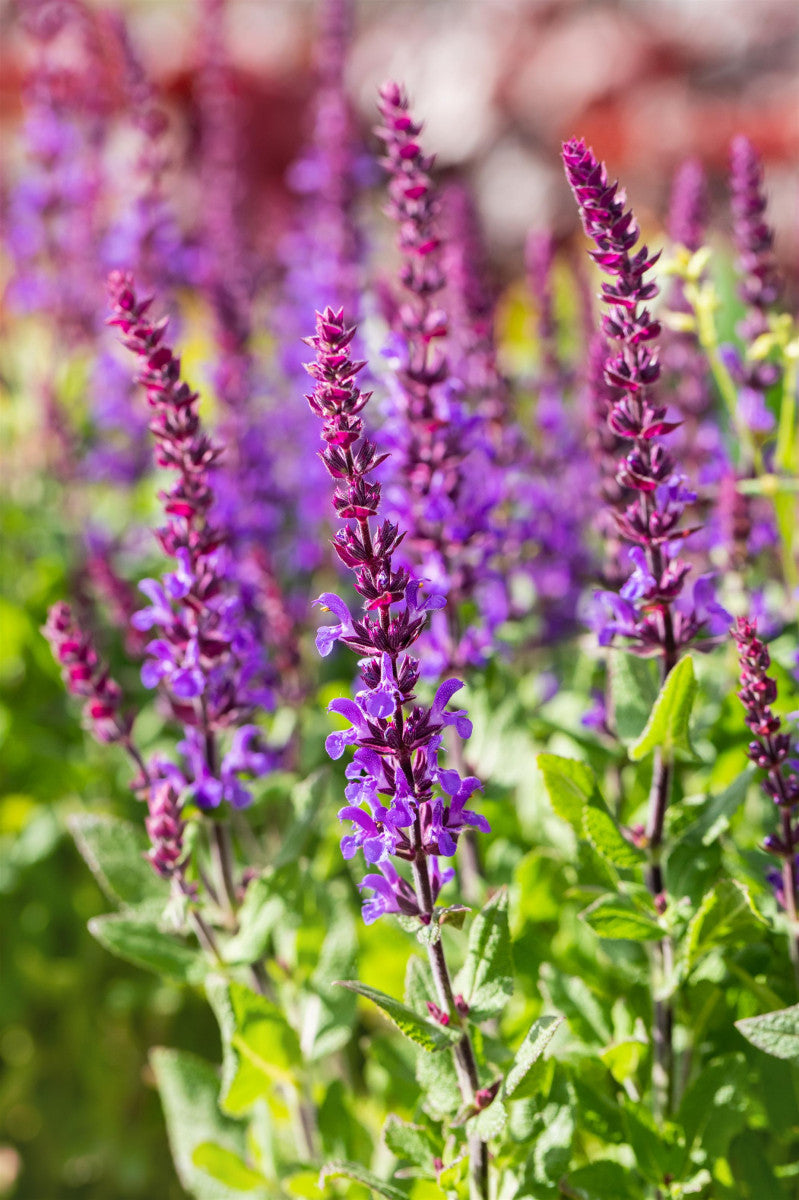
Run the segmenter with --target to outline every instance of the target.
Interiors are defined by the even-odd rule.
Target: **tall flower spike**
[[[575,139],[564,144],[563,155],[567,177],[577,200],[584,228],[597,247],[590,255],[608,277],[603,280],[601,298],[606,307],[601,326],[610,348],[604,371],[606,382],[618,391],[608,411],[608,428],[631,447],[618,465],[616,480],[634,496],[623,513],[614,515],[621,535],[630,545],[629,556],[635,568],[618,595],[608,592],[598,594],[595,621],[601,645],[620,635],[628,640],[638,652],[661,655],[665,674],[675,665],[681,647],[692,641],[704,627],[721,634],[729,619],[713,600],[711,583],[705,576],[696,581],[690,598],[683,589],[691,566],[678,555],[683,539],[692,532],[681,524],[686,507],[696,500],[660,439],[678,425],[667,419],[665,407],[655,403],[650,395],[661,374],[655,342],[661,329],[647,306],[659,289],[647,274],[658,258],[643,245],[635,249],[640,233],[631,210],[625,211],[625,195],[583,142]]]
[[[490,648],[492,632],[508,613],[503,579],[494,566],[498,536],[495,515],[502,492],[485,414],[468,413],[463,402],[464,384],[451,370],[444,348],[449,332],[449,318],[438,297],[445,285],[443,249],[439,228],[440,200],[430,175],[434,159],[424,154],[418,140],[422,127],[411,118],[407,97],[396,83],[388,83],[380,90],[381,125],[376,131],[386,147],[382,164],[389,175],[387,213],[397,223],[401,256],[400,281],[406,294],[394,308],[392,348],[396,373],[386,440],[392,451],[387,492],[392,519],[405,524],[407,563],[419,576],[430,580],[449,597],[449,620],[433,621],[430,641],[438,653],[425,657],[425,670],[435,674],[484,660]],[[474,601],[479,618],[464,630],[456,629],[458,609],[468,600]]]
[[[753,736],[747,751],[749,759],[765,773],[762,785],[779,810],[780,832],[765,839],[764,848],[782,860],[782,870],[769,875],[780,905],[786,910],[791,924],[790,939],[791,957],[799,978],[799,776],[795,759],[796,749],[789,734],[783,731],[781,719],[773,713],[771,706],[777,698],[777,682],[767,674],[771,661],[767,646],[757,637],[757,622],[741,616],[732,632],[737,645],[741,672],[739,697],[746,711],[746,723]]]
[[[214,520],[211,472],[223,450],[203,431],[197,410],[199,396],[180,378],[180,361],[165,342],[166,319],[154,323],[147,316],[151,300],[138,301],[131,276],[115,271],[109,281],[112,314],[108,322],[122,331],[124,344],[140,358],[138,381],[144,384],[152,416],[150,427],[155,439],[157,466],[176,473],[171,487],[161,495],[167,520],[157,534],[164,552],[175,561],[175,568],[160,581],[149,579],[140,584],[151,604],[133,615],[133,624],[141,631],[156,630],[158,635],[148,643],[142,677],[146,686],[161,688],[175,720],[185,728],[183,782],[200,808],[212,808],[226,801],[239,809],[252,798],[240,775],[262,775],[272,766],[270,757],[257,747],[258,728],[247,723],[256,707],[271,704],[271,693],[265,685],[266,665],[261,648],[245,616],[238,587],[228,581],[224,554],[225,530]],[[218,739],[222,731],[236,728],[228,753],[221,755]]]
[[[361,848],[368,863],[378,866],[382,875],[367,875],[362,886],[375,894],[363,910],[367,922],[386,912],[405,912],[429,924],[438,890],[455,872],[441,868],[437,860],[454,856],[458,838],[467,825],[487,831],[487,821],[466,806],[479,781],[443,767],[439,759],[444,728],[452,725],[460,737],[468,737],[472,727],[463,711],[450,712],[447,702],[464,685],[454,678],[442,683],[430,707],[417,705],[414,690],[419,678],[419,660],[409,652],[423,630],[427,612],[444,606],[441,595],[422,598],[420,585],[392,561],[404,535],[392,521],[379,519],[382,485],[370,477],[385,457],[364,435],[361,413],[370,396],[357,388],[356,376],[365,364],[352,360],[350,346],[355,330],[346,326],[342,311],[329,308],[317,315],[316,335],[306,340],[316,350],[316,360],[306,367],[316,383],[307,401],[323,423],[321,458],[335,482],[334,507],[343,524],[333,543],[342,562],[355,573],[354,587],[363,600],[363,615],[353,616],[341,598],[326,593],[316,602],[335,614],[339,623],[320,629],[316,642],[322,655],[330,652],[335,641],[342,641],[361,656],[360,670],[364,686],[354,700],[335,699],[329,707],[351,724],[347,732],[330,734],[327,751],[338,759],[348,744],[355,747],[346,794],[349,803],[338,815],[353,828],[341,844],[348,859]],[[398,874],[391,859],[408,861],[413,868],[414,888]]]
[[[110,676],[107,668],[101,661],[90,636],[80,629],[73,616],[70,606],[64,602],[58,602],[49,610],[47,622],[42,631],[49,643],[54,657],[61,667],[63,677],[69,693],[84,698],[84,714],[87,726],[97,741],[104,743],[129,742],[133,720],[121,711],[122,694],[119,686]]]

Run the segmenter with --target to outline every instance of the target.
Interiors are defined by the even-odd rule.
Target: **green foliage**
[[[108,898],[127,908],[148,908],[157,919],[163,912],[169,900],[169,884],[158,876],[144,856],[150,844],[142,828],[110,816],[82,813],[72,815],[67,823],[81,854]]]
[[[540,1018],[534,1022],[516,1051],[512,1064],[504,1079],[501,1094],[506,1100],[516,1093],[527,1077],[533,1066],[540,1058],[555,1035],[563,1020],[561,1016],[549,1015]]]
[[[736,1027],[748,1041],[764,1052],[777,1058],[786,1060],[799,1067],[799,1005],[794,1005],[788,1008],[736,1021]]]
[[[89,923],[89,931],[110,952],[138,966],[183,983],[201,984],[207,972],[207,963],[201,952],[174,934],[163,932],[156,921],[140,915],[111,914],[93,918]]]
[[[611,939],[620,939],[636,941],[660,940],[664,935],[664,929],[658,924],[654,911],[648,913],[630,897],[625,895],[618,895],[599,898],[579,915],[600,937]]]
[[[450,1048],[461,1039],[461,1033],[457,1028],[447,1027],[425,1019],[401,1002],[375,989],[354,981],[337,981],[339,987],[345,988],[368,999],[384,1012],[402,1033],[413,1042],[427,1052],[435,1052]]]
[[[643,731],[627,750],[632,761],[638,761],[653,753],[655,749],[660,749],[665,757],[670,760],[676,757],[696,758],[689,736],[689,723],[697,691],[697,683],[692,658],[685,655],[669,673],[658,695]]]
[[[471,1020],[478,1022],[501,1013],[513,989],[513,967],[508,919],[508,894],[503,888],[493,896],[473,920],[470,931],[466,960],[455,982],[455,991],[462,994],[469,1005]]]

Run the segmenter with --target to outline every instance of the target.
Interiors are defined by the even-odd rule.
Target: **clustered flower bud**
[[[160,780],[153,785],[147,796],[148,816],[145,820],[145,826],[152,843],[152,847],[147,856],[157,873],[164,878],[169,878],[174,875],[184,855],[183,836],[185,824],[181,819],[181,809],[178,794],[173,784],[166,780]]]
[[[108,669],[100,658],[90,635],[81,630],[74,618],[70,606],[64,602],[57,602],[49,611],[47,621],[42,631],[50,644],[54,657],[62,668],[63,679],[70,693],[85,699],[84,716],[88,727],[97,741],[108,744],[123,741],[129,737],[133,719],[121,712],[122,694],[120,687],[110,676]]]
[[[768,835],[764,841],[764,849],[784,860],[782,872],[772,873],[769,877],[783,906],[795,915],[799,897],[799,779],[796,759],[790,757],[795,751],[790,734],[783,731],[781,719],[773,711],[771,707],[777,698],[777,683],[767,674],[771,661],[767,647],[757,635],[757,622],[741,616],[732,632],[738,648],[741,688],[737,694],[746,711],[746,724],[754,736],[747,749],[747,755],[758,768],[766,772],[762,786],[780,810],[781,833]]]
[[[325,592],[316,602],[336,615],[339,623],[319,629],[316,647],[325,656],[339,639],[361,656],[360,671],[364,687],[354,698],[333,700],[328,709],[349,721],[349,730],[330,734],[325,745],[330,756],[338,759],[349,744],[357,747],[347,771],[346,805],[338,817],[352,824],[352,832],[342,839],[342,853],[349,859],[361,848],[368,863],[378,866],[380,873],[367,874],[361,886],[374,893],[363,909],[367,923],[387,912],[400,912],[429,924],[437,894],[454,872],[439,865],[439,857],[451,857],[465,826],[488,830],[486,820],[465,806],[481,781],[444,768],[438,761],[444,727],[452,725],[459,736],[468,738],[472,727],[464,711],[448,711],[448,701],[463,685],[457,678],[444,681],[430,706],[416,704],[415,690],[420,674],[420,661],[409,653],[424,627],[427,612],[446,603],[441,595],[421,596],[421,585],[392,560],[404,536],[391,520],[379,521],[382,485],[370,477],[385,457],[364,435],[361,413],[370,396],[357,388],[356,376],[365,364],[352,360],[350,346],[356,330],[347,327],[342,311],[329,308],[317,315],[316,334],[306,341],[316,350],[316,360],[306,367],[316,384],[307,401],[323,423],[321,458],[336,484],[333,505],[344,524],[332,542],[341,561],[355,573],[354,587],[363,600],[363,616],[353,616],[340,596]],[[392,857],[413,864],[414,888],[398,873]]]

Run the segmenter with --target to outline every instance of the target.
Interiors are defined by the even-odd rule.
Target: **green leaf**
[[[306,1061],[317,1061],[335,1052],[350,1041],[355,1017],[356,997],[349,992],[332,987],[337,979],[353,973],[356,965],[357,941],[354,924],[348,911],[342,908],[335,911],[332,923],[324,940],[314,972],[300,999],[301,1011],[300,1044]]]
[[[248,965],[257,962],[264,956],[273,930],[284,912],[284,900],[276,893],[274,881],[268,877],[261,876],[249,882],[243,903],[237,914],[239,930],[225,945],[223,955],[225,962]]]
[[[280,850],[273,864],[276,870],[297,860],[316,822],[318,814],[325,800],[331,776],[329,769],[325,767],[318,770],[298,784],[293,791],[292,798],[297,816],[281,838]]]
[[[422,1104],[423,1110],[435,1120],[451,1117],[459,1111],[462,1105],[462,1099],[453,1055],[419,1053],[417,1057],[416,1076],[423,1099]]]
[[[711,845],[728,828],[730,817],[740,809],[746,798],[747,792],[755,773],[755,768],[751,767],[737,775],[729,786],[716,796],[707,796],[701,805],[699,817],[679,835],[681,842],[689,841],[706,846]]]
[[[719,944],[731,945],[742,938],[746,940],[757,926],[763,926],[767,922],[755,911],[749,892],[746,887],[731,879],[723,879],[706,894],[688,926],[684,942],[684,967],[688,973],[708,951]]]
[[[261,1173],[250,1168],[239,1155],[229,1149],[211,1141],[205,1141],[196,1146],[191,1157],[193,1164],[219,1183],[225,1184],[228,1188],[252,1194],[255,1190],[259,1195],[265,1195],[262,1186],[268,1182]]]
[[[203,1143],[212,1142],[243,1160],[246,1152],[244,1126],[223,1117],[218,1106],[219,1081],[215,1067],[187,1052],[161,1048],[151,1050],[150,1060],[165,1113],[169,1141],[178,1177],[184,1188],[199,1200],[240,1200],[241,1192],[211,1178],[193,1162],[194,1151]]]
[[[741,1019],[735,1022],[736,1027],[745,1038],[759,1049],[772,1056],[799,1065],[799,1004],[755,1017]]]
[[[528,1074],[534,1064],[541,1056],[564,1020],[562,1016],[553,1014],[544,1016],[536,1020],[530,1028],[516,1051],[513,1062],[505,1077],[501,1092],[502,1099],[509,1098],[517,1089]]]
[[[657,666],[652,660],[640,658],[632,654],[620,652],[611,657],[609,667],[610,696],[613,721],[618,738],[625,744],[635,740],[641,735],[658,695]]]
[[[280,1010],[270,1001],[235,981],[229,981],[220,976],[212,976],[207,981],[206,992],[219,1024],[223,1042],[222,1109],[234,1117],[248,1111],[256,1101],[270,1094],[276,1083],[293,1084],[302,1059],[297,1036]]]
[[[475,918],[471,926],[466,960],[455,984],[456,993],[461,992],[469,1005],[471,1019],[478,1022],[501,1012],[513,991],[513,968],[508,917],[508,898],[506,889],[502,888],[492,897]]]
[[[582,762],[547,753],[543,753],[536,756],[536,763],[542,775],[546,791],[554,812],[571,826],[579,836],[583,836],[583,808],[594,792],[596,784],[594,775],[588,766]]]
[[[552,1007],[562,1011],[568,1022],[570,1030],[589,1044],[605,1046],[612,1040],[612,1031],[609,1019],[611,1000],[604,996],[600,1000],[595,992],[579,977],[561,972],[549,963],[544,963],[541,968],[542,988]]]
[[[542,1181],[557,1183],[571,1158],[571,1149],[575,1131],[575,1121],[571,1106],[551,1103],[542,1108],[541,1115],[544,1125],[533,1146],[532,1157],[536,1178]]]
[[[429,963],[415,953],[408,958],[405,977],[404,1002],[419,1015],[426,1017],[428,1013],[427,1002],[434,996],[434,987]]]
[[[90,919],[88,925],[90,933],[110,952],[136,965],[184,983],[202,984],[209,969],[207,962],[200,951],[189,946],[177,936],[161,931],[154,922],[145,918],[122,914],[110,914]]]
[[[170,890],[168,882],[158,876],[144,855],[149,848],[149,842],[143,830],[131,823],[108,816],[80,813],[69,816],[67,823],[79,851],[108,898],[127,907],[148,906],[161,913],[169,902]]]
[[[383,1135],[386,1146],[398,1158],[407,1160],[415,1165],[426,1169],[432,1173],[434,1160],[437,1150],[437,1144],[430,1130],[426,1127],[405,1122],[394,1114],[389,1114],[384,1126]]]
[[[615,1161],[599,1159],[570,1173],[567,1177],[567,1189],[564,1194],[572,1200],[607,1200],[611,1197],[615,1200],[640,1200],[642,1189],[628,1168]]]
[[[583,832],[586,839],[602,857],[616,867],[627,868],[634,868],[640,865],[644,859],[643,853],[628,841],[622,834],[616,822],[598,793],[598,791],[585,805],[583,811]]]
[[[435,1052],[450,1048],[458,1042],[463,1035],[460,1030],[435,1024],[427,1020],[399,1001],[379,991],[357,981],[340,981],[336,985],[350,990],[369,1000],[381,1009],[404,1035],[428,1052]]]
[[[408,1200],[408,1194],[391,1184],[384,1182],[358,1164],[340,1161],[333,1161],[324,1165],[319,1176],[320,1188],[328,1178],[344,1178],[362,1184],[378,1195],[384,1197],[388,1200]]]
[[[602,938],[638,941],[659,940],[664,936],[664,932],[655,919],[641,911],[630,897],[622,895],[601,897],[578,915]]]
[[[467,1133],[476,1135],[482,1141],[487,1142],[500,1136],[504,1129],[508,1119],[507,1109],[499,1098],[495,1098],[488,1106],[467,1122]]]
[[[641,736],[630,747],[628,753],[631,761],[641,761],[659,747],[669,761],[677,754],[696,759],[689,735],[689,721],[697,690],[697,686],[692,659],[687,655],[671,670],[662,687]]]

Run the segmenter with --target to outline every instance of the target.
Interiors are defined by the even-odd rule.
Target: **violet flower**
[[[657,284],[645,277],[659,255],[650,256],[646,245],[634,250],[640,234],[631,211],[624,209],[625,197],[584,143],[575,139],[564,144],[563,154],[567,177],[576,197],[585,231],[598,246],[591,256],[611,279],[603,282],[601,297],[608,310],[602,317],[602,330],[611,347],[604,371],[606,382],[618,390],[608,414],[608,427],[630,447],[618,465],[616,480],[634,496],[623,512],[614,516],[621,536],[631,547],[629,554],[635,568],[620,594],[599,593],[593,617],[602,644],[623,636],[639,652],[660,655],[666,675],[677,661],[680,650],[705,628],[720,633],[727,616],[700,588],[687,604],[681,599],[690,564],[680,557],[682,542],[692,531],[682,525],[683,513],[695,498],[660,439],[677,427],[650,395],[662,372],[653,344],[661,329],[646,305],[657,293]]]
[[[463,684],[455,678],[441,684],[430,707],[417,704],[414,691],[420,676],[420,662],[409,652],[422,633],[428,610],[440,606],[440,596],[422,597],[406,568],[393,562],[404,535],[391,520],[380,520],[381,484],[369,478],[385,458],[364,435],[361,413],[370,396],[357,388],[356,377],[365,364],[352,360],[350,346],[356,330],[346,327],[342,311],[329,308],[317,315],[316,335],[306,340],[316,350],[316,360],[306,368],[316,382],[309,401],[312,411],[324,422],[322,460],[336,483],[333,506],[344,523],[332,542],[343,564],[355,573],[355,588],[363,601],[362,613],[355,616],[338,596],[325,592],[317,602],[336,616],[338,623],[321,630],[316,643],[323,655],[339,640],[359,654],[363,688],[354,699],[333,700],[329,708],[349,722],[349,729],[332,733],[325,744],[331,757],[338,759],[349,745],[356,749],[347,773],[346,805],[338,815],[352,827],[341,843],[343,854],[350,859],[361,848],[368,863],[379,866],[381,874],[368,874],[361,886],[374,894],[363,908],[367,923],[386,912],[403,912],[429,924],[438,892],[455,872],[440,866],[437,859],[454,855],[459,836],[468,827],[488,831],[486,819],[465,806],[480,781],[462,776],[440,763],[443,732],[450,725],[461,739],[470,736],[471,725],[464,710],[451,711],[447,705]],[[397,871],[391,859],[408,861],[413,867],[413,888]]]
[[[254,750],[244,754],[240,743],[222,754],[218,739],[225,729],[257,730],[248,723],[257,707],[271,704],[263,651],[246,620],[238,587],[228,581],[224,551],[226,532],[213,518],[214,494],[210,476],[223,451],[203,430],[197,412],[199,397],[180,377],[180,362],[165,342],[166,319],[154,323],[146,317],[151,300],[138,301],[131,276],[116,271],[109,280],[112,314],[108,323],[122,330],[122,342],[138,356],[141,365],[137,378],[145,387],[152,415],[150,427],[156,441],[156,465],[176,473],[176,479],[162,495],[167,522],[158,530],[159,543],[176,566],[160,580],[148,579],[140,585],[151,603],[132,617],[135,628],[156,634],[146,646],[147,657],[141,675],[146,687],[158,687],[167,700],[173,718],[186,729],[181,749],[185,760],[184,782],[197,806],[210,809],[225,801],[238,808],[250,802],[251,794],[239,777],[241,772],[263,775],[270,765],[264,753]]]

